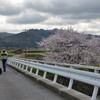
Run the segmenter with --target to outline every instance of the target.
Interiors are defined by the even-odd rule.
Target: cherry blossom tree
[[[95,36],[91,36],[91,39],[89,39],[87,34],[81,33],[80,33],[76,31],[71,28],[67,28],[69,29],[61,29],[57,31],[54,35],[52,35],[49,37],[45,39],[42,39],[42,41],[38,43],[39,46],[47,50],[51,50],[51,52],[45,55],[44,58],[45,60],[61,62],[71,63],[80,64],[86,64],[91,65],[100,64],[100,38],[96,38]]]

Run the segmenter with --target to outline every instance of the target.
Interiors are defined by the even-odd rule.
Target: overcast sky
[[[8,32],[17,33],[22,31],[25,29],[35,28],[40,29],[45,29],[62,28],[66,28],[70,26],[71,26],[79,31],[86,31],[86,33],[95,34],[96,34],[100,35],[100,0],[0,0],[0,32]]]

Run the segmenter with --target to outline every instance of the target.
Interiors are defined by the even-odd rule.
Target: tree
[[[100,38],[96,38],[95,36],[91,36],[91,39],[88,39],[88,35],[83,33],[80,33],[76,31],[71,28],[67,28],[69,29],[61,29],[57,31],[54,35],[52,35],[49,37],[45,39],[42,39],[42,41],[38,43],[39,46],[46,49],[46,50],[50,50],[53,52],[49,52],[51,53],[45,55],[44,59],[47,60],[51,61],[64,62],[68,63],[83,64],[93,65],[96,64],[100,64]]]

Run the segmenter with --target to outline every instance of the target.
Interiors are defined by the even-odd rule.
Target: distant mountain
[[[58,30],[56,29],[51,30],[47,30],[39,29],[41,30],[35,29],[31,29],[17,34],[9,35],[7,36],[4,32],[4,36],[2,36],[2,38],[0,40],[0,47],[8,47],[6,48],[10,47],[14,48],[12,47],[23,48],[27,47],[32,48],[37,48],[38,47],[36,43],[37,42],[41,41],[42,38],[46,38],[53,34]]]
[[[12,34],[4,32],[5,33],[0,33],[0,47],[3,48],[1,47],[12,48],[25,48],[23,49],[27,48],[25,47],[32,48],[36,49],[38,46],[37,47],[37,42],[39,42],[43,39],[41,38],[46,38],[50,36],[51,35],[55,34],[55,33],[58,29],[49,30],[39,29],[41,30],[35,29],[29,29],[29,30],[16,34]],[[87,39],[92,39],[90,38],[94,35],[89,34],[88,35]],[[95,37],[99,37],[100,39],[100,36],[96,35],[95,36]]]
[[[2,38],[13,35],[13,34],[5,32],[0,32],[0,38]]]
[[[93,35],[94,36],[97,38],[100,38],[100,35],[94,35],[88,34],[88,35],[87,39],[91,39]]]

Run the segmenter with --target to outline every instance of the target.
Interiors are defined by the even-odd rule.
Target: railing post
[[[19,63],[17,63],[17,67],[19,67]]]
[[[11,66],[11,61],[9,63]]]
[[[13,63],[15,62],[12,61],[12,65],[15,65]]]
[[[24,65],[23,63],[22,69],[24,69]]]
[[[31,66],[30,73],[32,73],[33,68]]]
[[[36,75],[38,75],[39,69],[36,70]]]
[[[15,66],[15,62],[13,62],[13,66]]]
[[[99,87],[95,86],[94,87],[94,88],[91,100],[96,100],[97,95]],[[99,73],[99,71],[95,69],[94,68],[94,73]]]
[[[26,72],[28,68],[28,67],[27,65],[26,68]]]
[[[13,60],[11,63],[12,67],[13,65]]]
[[[56,83],[58,75],[55,74],[54,78],[53,83]]]
[[[17,61],[15,66],[16,68],[17,65]]]
[[[15,65],[15,62],[13,62],[13,65]]]
[[[46,77],[47,72],[45,70],[43,77],[44,80]]]
[[[18,62],[16,66],[17,68],[18,66]]]
[[[10,66],[12,63],[12,61],[10,61]]]
[[[67,90],[71,90],[73,85],[73,79],[70,79],[69,83],[68,88]],[[72,69],[72,66],[69,67]]]
[[[12,66],[12,62],[11,60],[11,64]]]
[[[99,70],[94,69],[94,73],[99,73]]]
[[[73,83],[73,79],[70,79],[69,83],[68,88],[67,90],[71,90],[72,88]]]
[[[98,91],[99,88],[96,86],[94,86],[94,88],[91,100],[96,100],[97,95]]]
[[[20,62],[19,68],[21,68],[21,64]]]

